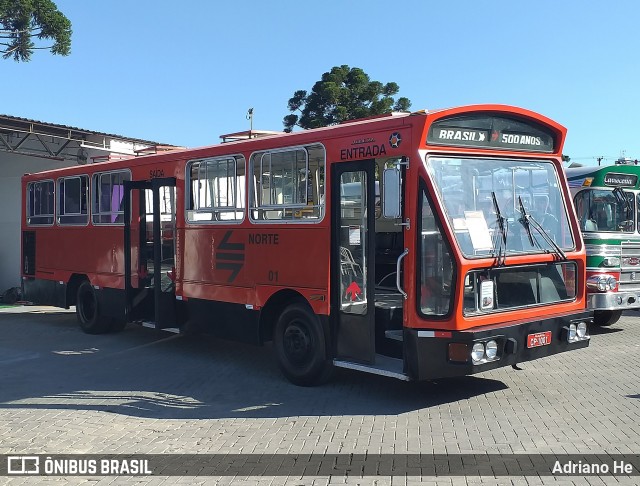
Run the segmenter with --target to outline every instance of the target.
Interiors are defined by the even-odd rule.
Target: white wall
[[[76,164],[75,159],[62,161],[26,155],[20,155],[0,150],[0,295],[10,288],[20,286],[21,224],[21,176],[26,173],[34,173],[47,170],[72,166]],[[111,149],[132,153],[134,148],[140,148],[144,146],[130,142],[111,139],[107,139],[108,145]],[[88,162],[92,162],[92,157],[109,155],[109,151],[88,148]],[[23,147],[25,149],[31,145],[42,151],[41,143],[34,139],[27,142]],[[54,151],[62,143],[58,138],[54,141],[46,139]],[[103,139],[97,135],[92,142],[97,144]],[[74,156],[76,148],[71,154]]]
[[[70,166],[75,163],[69,160],[61,161],[16,154],[0,151],[0,206],[0,295],[10,287],[20,287],[21,223],[21,178],[23,174]],[[90,151],[91,156],[98,155]]]

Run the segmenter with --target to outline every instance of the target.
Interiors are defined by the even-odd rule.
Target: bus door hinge
[[[404,226],[406,230],[409,230],[410,228],[410,218],[407,218],[404,222],[400,223],[396,223],[396,226]]]
[[[406,169],[409,169],[409,157],[405,156],[403,156],[397,164],[397,165],[406,167]]]

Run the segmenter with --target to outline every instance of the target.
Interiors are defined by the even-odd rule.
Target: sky
[[[593,166],[599,156],[611,163],[621,156],[640,159],[640,3],[635,0],[586,1],[572,0],[494,0],[486,3],[472,0],[441,1],[427,0],[324,0],[320,2],[285,0],[229,2],[200,0],[54,0],[73,25],[72,52],[67,58],[38,50],[26,64],[0,59],[1,114],[175,145],[197,147],[220,143],[220,135],[249,129],[247,109],[254,108],[253,129],[281,130],[289,99],[297,89],[310,90],[323,73],[342,64],[363,69],[374,81],[398,83],[400,96],[410,98],[412,111],[484,103],[515,105],[538,112],[568,128],[564,152],[575,162]]]

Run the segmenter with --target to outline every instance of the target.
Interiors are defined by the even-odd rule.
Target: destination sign
[[[427,137],[427,144],[461,146],[466,146],[544,152],[553,152],[555,145],[554,136],[545,128],[536,124],[499,116],[485,115],[487,116],[466,116],[454,117],[436,121],[430,128]]]
[[[637,175],[617,173],[607,173],[604,178],[604,184],[608,186],[633,187],[637,184],[638,177]]]
[[[442,128],[434,131],[433,138],[438,140],[447,142],[450,141],[456,141],[463,145],[465,142],[478,143],[484,143],[488,141],[489,137],[489,132],[485,130],[461,129],[452,129]]]

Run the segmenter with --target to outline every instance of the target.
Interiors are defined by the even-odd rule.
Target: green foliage
[[[285,132],[291,132],[296,125],[304,129],[317,128],[337,124],[344,121],[398,111],[406,111],[410,108],[411,103],[408,98],[401,97],[394,101],[393,96],[398,93],[399,87],[394,81],[386,84],[376,81],[371,81],[368,75],[360,68],[351,68],[346,65],[333,67],[330,72],[323,73],[321,80],[315,83],[310,94],[303,90],[297,90],[287,104],[290,112],[300,112],[300,115],[293,113],[284,117],[283,123]]]
[[[71,23],[57,8],[52,0],[0,0],[0,51],[5,59],[12,58],[16,61],[29,61],[34,50],[48,49],[52,54],[67,56],[70,52],[72,28]],[[39,41],[52,40],[54,45],[43,47],[35,45],[34,38]]]

